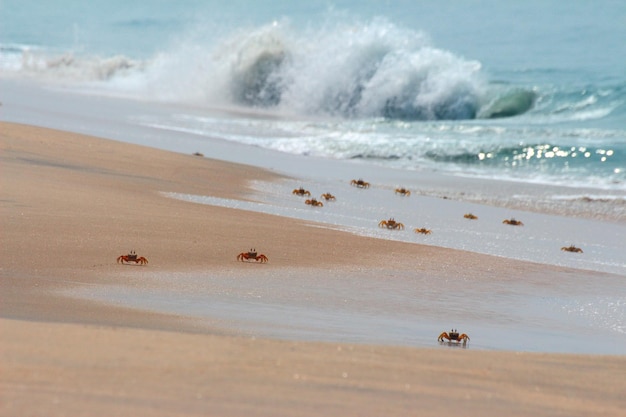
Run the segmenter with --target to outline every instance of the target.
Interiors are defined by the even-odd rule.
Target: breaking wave
[[[354,118],[381,117],[406,120],[454,120],[514,116],[529,111],[534,101],[533,91],[499,91],[497,98],[486,81],[479,62],[464,59],[450,52],[434,47],[423,33],[398,27],[383,19],[375,19],[369,23],[357,25],[335,24],[329,27],[300,31],[295,30],[289,22],[277,22],[250,30],[241,30],[211,42],[201,37],[189,37],[149,60],[139,61],[124,56],[102,57],[77,56],[71,53],[56,53],[23,46],[3,46],[4,73],[7,69],[34,76],[42,76],[83,81],[107,81],[112,88],[136,89],[137,93],[167,100],[200,102],[207,105],[236,105],[296,114]]]
[[[426,36],[420,33],[399,28],[383,20],[376,20],[368,25],[356,27],[340,26],[298,36],[290,31],[288,25],[275,23],[224,43],[233,47],[228,54],[219,54],[229,65],[218,64],[212,67],[219,70],[215,78],[225,83],[213,87],[223,94],[213,94],[214,97],[228,97],[237,104],[303,114],[353,118],[376,117],[410,120],[448,120],[473,119],[480,114],[487,88],[479,62],[465,60],[449,52],[431,46]],[[527,111],[531,106],[508,106],[503,112],[492,111],[492,115],[513,115]]]
[[[2,74],[10,73],[75,82],[99,83],[99,88],[150,99],[217,107],[237,106],[289,115],[351,119],[378,118],[407,121],[458,120],[509,118],[529,114],[539,123],[599,119],[624,111],[626,100],[626,84],[614,87],[521,86],[512,84],[489,82],[480,62],[466,59],[434,46],[424,33],[400,27],[378,17],[367,23],[334,23],[311,29],[294,28],[289,21],[274,22],[265,26],[232,30],[223,35],[191,33],[173,42],[149,59],[136,59],[126,56],[86,56],[63,51],[53,51],[25,45],[0,45]]]
[[[18,74],[23,76],[54,80],[81,82],[108,81],[118,77],[122,77],[145,69],[146,62],[132,59],[122,55],[117,55],[109,57],[87,57],[67,52],[56,52],[26,45],[0,45],[0,73],[5,74]]]

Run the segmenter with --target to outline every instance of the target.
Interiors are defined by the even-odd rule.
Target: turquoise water
[[[284,152],[390,166],[409,171],[436,170],[462,175],[618,190],[626,190],[626,43],[626,7],[622,1],[585,2],[531,1],[507,3],[496,1],[439,1],[413,2],[345,1],[261,2],[151,1],[126,3],[121,1],[1,1],[0,6],[0,74],[56,82],[94,94],[115,94],[182,105],[179,113],[158,122],[162,128],[179,129]],[[208,116],[214,108],[250,112],[229,123]],[[207,108],[207,118],[185,113],[186,104]]]

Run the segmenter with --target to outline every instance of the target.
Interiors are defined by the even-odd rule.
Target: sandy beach
[[[192,203],[165,197],[163,192],[213,196],[226,199],[248,199],[255,192],[248,180],[273,182],[286,179],[281,174],[258,168],[34,126],[0,123],[1,254],[0,307],[0,416],[210,415],[215,416],[354,416],[409,415],[432,416],[451,412],[484,416],[618,416],[625,409],[626,356],[579,355],[455,349],[438,346],[433,335],[433,348],[328,343],[266,339],[242,334],[224,322],[122,307],[63,295],[66,290],[116,285],[141,290],[151,286],[150,275],[200,271],[225,271],[244,278],[254,266],[288,280],[305,268],[341,279],[342,272],[366,271],[392,266],[398,270],[419,270],[443,277],[453,277],[462,272],[471,280],[487,280],[507,272],[512,280],[530,271],[576,276],[578,270],[537,264],[456,250],[358,236],[309,222],[272,215]],[[267,251],[271,261],[262,265],[236,262],[236,254],[248,250],[251,243]],[[142,266],[116,264],[116,258],[133,250],[150,261]]]

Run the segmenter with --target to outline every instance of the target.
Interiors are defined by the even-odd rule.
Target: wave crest
[[[272,31],[263,29],[258,32],[239,40],[234,43],[235,48],[232,57],[231,73],[229,78],[230,88],[234,101],[244,105],[265,107],[279,105],[283,89],[282,84],[281,69],[289,53],[280,37]]]
[[[36,50],[3,51],[3,56],[12,55],[16,67],[24,73],[82,81],[105,81],[113,89],[121,89],[157,99],[215,106],[241,106],[267,109],[289,114],[354,118],[381,118],[407,120],[455,120],[517,116],[526,112],[534,106],[535,92],[519,90],[500,92],[494,99],[493,87],[486,82],[480,62],[464,59],[448,51],[434,47],[423,33],[397,26],[380,17],[366,23],[335,23],[312,29],[302,30],[294,29],[289,21],[276,22],[249,30],[240,30],[223,37],[184,39],[175,46],[146,61],[136,61],[124,56],[105,58],[76,56],[72,54],[52,54]]]
[[[0,49],[3,63],[1,68],[3,72],[19,73],[30,76],[41,76],[45,78],[60,79],[71,79],[77,81],[107,81],[119,76],[127,75],[136,71],[144,69],[144,63],[121,55],[109,57],[100,57],[94,56],[90,57],[78,56],[72,53],[56,53],[37,48],[33,48],[25,45],[2,45]]]
[[[483,107],[479,115],[480,118],[493,119],[495,118],[510,117],[522,114],[526,112],[532,108],[536,100],[537,96],[534,91],[515,88],[511,90],[506,90],[498,94],[485,105]]]
[[[431,47],[424,36],[417,32],[401,29],[383,20],[377,20],[367,25],[356,27],[343,26],[298,36],[282,25],[275,23],[242,37],[224,42],[230,46],[229,73],[215,78],[225,80],[227,84],[221,87],[236,103],[260,107],[274,107],[280,110],[305,114],[326,115],[342,117],[382,117],[413,120],[461,119],[474,118],[479,110],[480,96],[485,86],[478,62],[463,60],[449,52]]]

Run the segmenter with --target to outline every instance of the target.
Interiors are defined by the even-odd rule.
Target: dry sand
[[[252,242],[271,249],[271,262],[263,266],[286,276],[298,267],[350,268],[358,262],[359,266],[385,266],[391,255],[406,255],[408,269],[417,249],[421,255],[420,268],[440,271],[441,263],[448,264],[447,273],[486,267],[492,271],[533,269],[537,265],[437,248],[365,238],[323,228],[305,228],[304,222],[267,215],[189,203],[162,197],[161,191],[241,198],[250,178],[270,181],[278,175],[260,169],[41,128],[1,122],[1,173],[0,390],[0,415],[9,416],[213,415],[218,416],[398,416],[455,413],[485,416],[618,416],[626,407],[626,357],[495,352],[455,349],[426,349],[265,340],[234,335],[226,328],[212,328],[189,318],[132,310],[62,297],[55,291],[78,284],[127,283],[135,268],[115,264],[116,257],[134,248],[151,262],[143,267],[155,271],[191,271],[242,267],[233,259]],[[303,247],[316,256],[299,257]],[[363,258],[361,252],[380,255]]]

